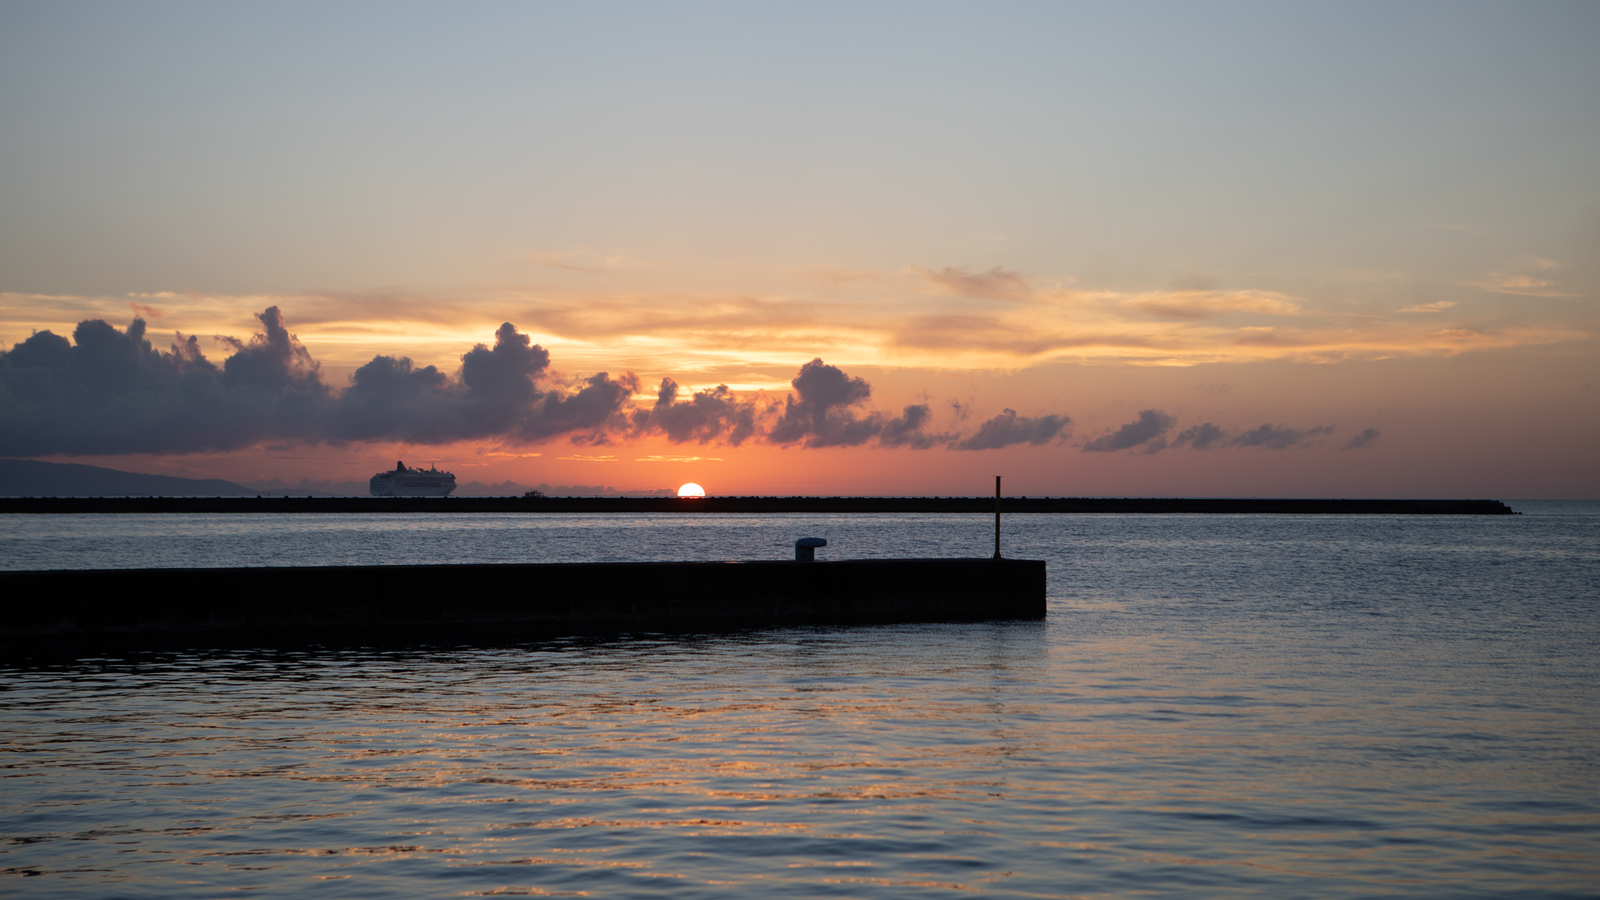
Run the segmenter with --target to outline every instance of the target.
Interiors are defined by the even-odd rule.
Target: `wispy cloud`
[[[1481,279],[1465,282],[1466,285],[1478,287],[1497,293],[1546,298],[1569,298],[1577,295],[1558,289],[1558,283],[1549,275],[1561,265],[1556,260],[1529,255],[1515,259],[1500,269],[1489,273]]]
[[[1087,452],[1108,452],[1124,450],[1152,455],[1170,448],[1188,448],[1194,450],[1208,450],[1218,448],[1254,448],[1272,450],[1302,449],[1314,446],[1335,429],[1331,424],[1301,428],[1265,423],[1255,428],[1237,431],[1208,422],[1184,428],[1169,440],[1167,436],[1178,424],[1177,417],[1158,409],[1147,409],[1140,412],[1137,419],[1085,442],[1081,448]],[[1343,449],[1355,449],[1369,445],[1379,435],[1375,429],[1369,429],[1353,438]]]
[[[1347,451],[1361,449],[1369,447],[1381,436],[1381,432],[1376,429],[1370,427],[1355,435],[1347,441],[1342,450]]]
[[[908,272],[920,278],[928,286],[939,292],[958,296],[1022,302],[1033,299],[1034,292],[1029,279],[1019,273],[996,267],[980,272],[971,272],[965,269],[948,267],[936,270],[924,267],[908,267]]]
[[[1285,425],[1275,425],[1265,423],[1257,428],[1245,431],[1228,441],[1230,446],[1249,448],[1258,448],[1278,450],[1307,447],[1334,430],[1332,425],[1320,426],[1304,429],[1292,428]]]
[[[1123,305],[1129,309],[1155,316],[1178,319],[1199,319],[1215,317],[1231,313],[1251,313],[1276,316],[1292,316],[1301,314],[1302,304],[1298,300],[1277,293],[1258,291],[1183,291],[1145,292],[1124,300]]]
[[[1435,313],[1448,309],[1457,305],[1455,301],[1438,301],[1431,303],[1418,305],[1398,310],[1402,313]]]

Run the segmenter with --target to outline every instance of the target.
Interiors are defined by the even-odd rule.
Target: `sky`
[[[359,482],[399,460],[453,470],[459,481],[660,491],[693,480],[714,495],[984,495],[998,474],[1015,495],[1600,498],[1600,3],[1572,3],[76,3],[1,2],[0,7],[0,455],[247,482]]]

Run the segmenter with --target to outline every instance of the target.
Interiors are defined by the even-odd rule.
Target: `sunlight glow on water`
[[[734,634],[469,646],[207,650],[14,664],[0,669],[2,876],[28,896],[200,897],[253,887],[314,897],[525,895],[714,897],[933,896],[1314,895],[1592,896],[1600,877],[1599,516],[1512,518],[1014,516],[1007,520],[1006,552],[1050,561],[1052,610],[1047,622],[777,629]],[[0,523],[5,560],[67,558],[98,566],[632,558],[782,558],[800,533],[828,537],[827,556],[981,555],[990,536],[983,516],[560,517],[148,516]]]

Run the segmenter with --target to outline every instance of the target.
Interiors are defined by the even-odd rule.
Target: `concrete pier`
[[[459,565],[82,570],[0,572],[0,642],[13,646],[42,639],[103,640],[136,644],[200,638],[252,643],[280,640],[353,640],[487,634],[504,639],[646,631],[694,631],[781,625],[1037,618],[1045,616],[1045,563],[1037,560],[947,559]]]

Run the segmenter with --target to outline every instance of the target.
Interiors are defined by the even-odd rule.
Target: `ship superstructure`
[[[370,481],[370,493],[374,496],[419,497],[446,497],[456,488],[455,476],[451,473],[432,467],[425,470],[410,468],[398,460],[395,470],[375,474]]]

